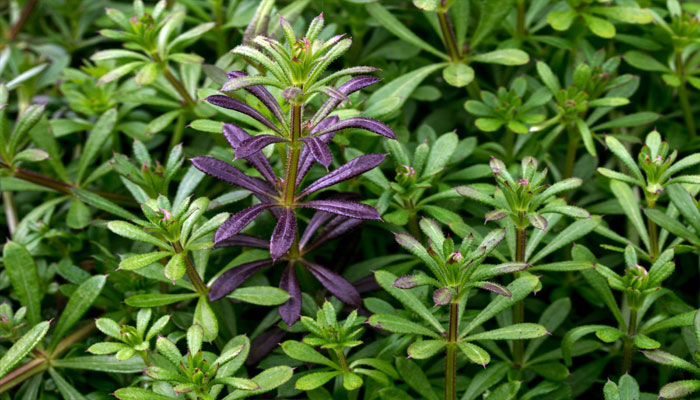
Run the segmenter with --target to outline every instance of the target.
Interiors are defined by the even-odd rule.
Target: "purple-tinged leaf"
[[[357,221],[353,219],[349,219],[345,217],[322,211],[316,211],[307,225],[299,242],[299,247],[304,248],[317,230],[324,224],[333,218],[333,220],[327,225],[314,242],[313,248],[333,238],[328,238],[318,243],[320,237],[327,234],[329,230],[334,230],[346,220]],[[334,200],[359,200],[360,196],[354,193],[340,193],[327,198]]]
[[[536,214],[530,214],[528,217],[530,222],[534,227],[543,231],[545,231],[547,227],[548,223],[548,221],[542,215]]]
[[[327,289],[334,295],[344,303],[357,307],[361,306],[361,297],[355,288],[343,277],[321,266],[302,259],[301,262],[322,284]]]
[[[343,165],[311,184],[299,194],[298,198],[302,198],[310,194],[319,190],[347,180],[359,175],[376,167],[384,161],[386,154],[373,153],[360,156]]]
[[[284,142],[288,140],[275,135],[258,135],[256,136],[252,136],[248,138],[241,142],[235,150],[236,157],[243,158],[249,157],[253,154],[259,153],[263,148],[271,144],[275,143]]]
[[[359,219],[349,218],[342,216],[336,216],[324,229],[312,243],[309,249],[314,249],[323,244],[352,230],[363,223],[363,221]]]
[[[314,127],[311,131],[312,134],[316,134],[315,133],[325,129],[330,126],[337,124],[340,121],[338,116],[332,116],[323,120],[315,126]]]
[[[451,302],[453,294],[451,289],[447,287],[443,287],[438,289],[433,292],[433,300],[435,306],[440,306],[448,304]]]
[[[381,290],[381,286],[377,283],[375,278],[373,274],[369,275],[359,279],[353,283],[353,285],[359,293],[363,293],[372,292],[377,290]]]
[[[254,274],[263,268],[272,264],[271,258],[245,263],[233,268],[229,269],[216,279],[216,280],[211,286],[208,296],[211,301],[215,301],[226,296],[234,290]]]
[[[405,276],[398,277],[394,282],[393,286],[402,289],[409,289],[418,286],[418,281],[415,277],[414,275],[403,275]]]
[[[346,95],[346,96],[365,87],[369,86],[382,80],[381,79],[373,76],[359,76],[349,80],[349,81],[338,87],[338,91]],[[332,97],[331,97],[322,105],[312,119],[313,122],[321,121],[337,107],[342,101]]]
[[[325,87],[324,89],[323,87],[323,92],[330,97],[337,100],[342,101],[340,102],[345,101],[349,102],[350,100],[347,95],[343,93],[337,89],[332,87]]]
[[[286,335],[287,332],[282,330],[276,326],[273,327],[257,336],[251,343],[249,354],[245,361],[245,365],[250,366],[255,366],[264,358],[275,349]]]
[[[317,135],[325,134],[326,133],[351,128],[363,129],[386,137],[392,139],[396,139],[396,136],[392,129],[383,123],[373,119],[362,117],[353,117],[341,121],[318,132]]]
[[[294,324],[299,319],[301,311],[302,301],[301,291],[299,285],[296,275],[295,266],[295,262],[290,262],[284,271],[281,278],[279,287],[290,295],[290,299],[279,307],[279,312],[283,321],[290,326]]]
[[[305,148],[307,148],[312,157],[319,163],[327,169],[332,161],[332,155],[328,146],[320,137],[314,136],[311,136],[300,139],[306,144]]]
[[[484,224],[488,223],[490,221],[497,221],[507,216],[509,214],[505,211],[501,210],[493,210],[486,213],[485,218]]]
[[[248,116],[256,120],[276,132],[280,133],[279,128],[261,113],[249,105],[243,102],[224,95],[213,95],[206,98],[206,101],[216,106],[239,112]]]
[[[499,284],[491,282],[479,282],[474,285],[483,289],[488,290],[502,296],[512,298],[512,294],[509,289]]]
[[[213,248],[232,247],[249,247],[265,249],[269,248],[269,241],[264,240],[259,238],[248,235],[242,234],[238,234],[230,237],[217,243]]]
[[[379,214],[375,208],[369,205],[362,203],[350,201],[334,200],[315,200],[297,204],[301,207],[311,208],[336,214],[351,218],[366,220],[379,220],[380,218]]]
[[[275,206],[274,204],[262,203],[253,206],[240,211],[233,215],[218,228],[215,234],[215,245],[217,245],[221,242],[228,239],[237,234],[265,210]]]
[[[200,156],[190,159],[196,168],[205,173],[216,178],[248,190],[256,194],[269,197],[275,195],[272,187],[265,182],[257,178],[247,176],[243,173],[233,166],[225,162],[211,157],[204,156]]]
[[[300,249],[305,247],[316,231],[324,224],[329,220],[334,217],[334,214],[322,211],[316,211],[307,225],[305,230],[299,241],[299,245]]]
[[[285,117],[283,112],[279,104],[272,94],[267,89],[262,86],[250,86],[245,88],[246,90],[260,100],[279,121],[283,121]],[[230,80],[244,76],[248,76],[244,71],[232,71],[227,74]]]
[[[291,208],[284,208],[279,218],[270,240],[270,253],[273,260],[276,260],[284,256],[291,246],[295,238],[297,227],[295,214]]]
[[[313,164],[314,160],[306,146],[302,150],[300,157],[299,166],[297,175],[296,184],[298,186],[311,168]],[[335,123],[339,120],[337,116],[333,116],[326,119],[316,126],[312,132],[313,133],[317,128],[324,129],[325,127]],[[335,132],[331,132],[317,137],[322,141],[323,144],[328,145],[334,137]]]
[[[257,170],[258,170],[265,179],[274,187],[277,182],[277,178],[267,158],[261,153],[256,153],[244,158]],[[223,123],[223,134],[234,150],[237,149],[241,142],[251,137],[246,131],[236,125]]]

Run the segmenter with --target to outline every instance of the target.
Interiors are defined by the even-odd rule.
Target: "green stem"
[[[568,143],[564,169],[563,174],[564,179],[568,178],[572,176],[575,164],[578,147],[580,141],[580,137],[574,125],[572,125],[568,131]]]
[[[517,11],[516,34],[516,38],[520,40],[525,36],[525,0],[517,0]]]
[[[224,16],[222,8],[222,0],[212,0],[212,8],[213,8],[216,25],[215,29],[216,33],[217,55],[220,57],[224,55],[227,51],[226,36],[223,29],[224,22]]]
[[[625,338],[622,369],[621,374],[629,373],[631,369],[632,364],[632,360],[634,352],[634,344],[633,340],[636,333],[637,319],[637,309],[633,307],[630,311],[630,318],[628,326],[627,335]]]
[[[527,240],[526,233],[526,228],[517,228],[516,239],[516,247],[515,262],[525,262],[526,240]],[[513,343],[513,355],[515,368],[516,367],[519,371],[522,366],[524,359],[524,340],[515,340]],[[524,322],[524,301],[522,300],[515,304],[513,311],[513,324],[519,324]]]
[[[650,257],[652,262],[658,258],[659,254],[658,228],[654,221],[647,217],[647,224],[650,246]],[[655,200],[649,199],[648,198],[647,203],[648,208],[655,208]]]
[[[439,25],[441,30],[442,35],[444,39],[446,47],[449,53],[451,61],[458,61],[461,59],[461,55],[456,43],[455,35],[446,9],[440,8],[437,13]]]
[[[678,94],[685,120],[686,126],[690,139],[694,139],[696,135],[696,126],[692,110],[690,105],[688,92],[686,87],[685,68],[682,58],[682,54],[681,51],[676,51],[675,57],[676,71],[681,78],[681,82],[678,88]]]
[[[198,294],[206,296],[209,290],[208,288],[201,278],[192,261],[190,257],[184,252],[183,256],[186,269],[186,273],[188,277],[194,286]],[[172,247],[176,253],[182,253],[185,251],[179,241],[175,242],[171,242]]]
[[[16,229],[18,224],[18,218],[14,198],[11,192],[6,191],[2,193],[4,213],[5,213],[8,230],[10,235],[12,235]]]
[[[344,352],[341,350],[336,349],[335,352],[342,370],[345,373],[350,372],[350,370]]]
[[[188,108],[193,109],[196,105],[195,101],[194,101],[181,81],[176,78],[170,71],[166,62],[166,64],[163,67],[163,73],[165,77],[180,95]]]
[[[506,128],[506,132],[505,145],[506,154],[505,154],[507,162],[509,163],[513,162],[514,156],[514,151],[515,133],[510,129]]]
[[[181,142],[184,134],[185,124],[186,118],[184,113],[181,113],[178,118],[171,139],[169,149],[171,149],[175,146]]]
[[[285,182],[284,197],[284,206],[291,207],[294,203],[295,199],[294,199],[296,184],[299,156],[300,158],[300,151],[299,140],[301,137],[302,104],[293,104],[291,111],[291,125],[292,129],[291,134],[291,142],[288,154]]]
[[[457,345],[459,320],[458,316],[459,312],[459,303],[452,301],[450,305],[449,323],[448,342],[446,346],[446,362],[444,396],[444,400],[456,400],[456,394],[457,390],[456,385],[456,379],[457,367],[456,363],[457,355]]]

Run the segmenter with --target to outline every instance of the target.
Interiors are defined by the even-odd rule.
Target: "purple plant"
[[[244,158],[264,179],[248,176],[227,162],[204,156],[192,158],[193,165],[207,174],[252,192],[260,202],[233,215],[217,229],[215,236],[215,247],[238,246],[269,248],[271,258],[246,263],[225,272],[212,285],[208,296],[213,301],[227,295],[255,273],[281,260],[287,264],[279,286],[290,294],[290,299],[279,308],[284,321],[291,326],[299,317],[301,308],[301,293],[296,275],[296,264],[303,266],[336,297],[348,304],[359,307],[361,300],[359,293],[349,282],[336,273],[304,258],[311,250],[359,225],[362,220],[379,220],[379,215],[374,207],[361,203],[352,195],[339,193],[328,196],[310,197],[318,192],[377,167],[385,159],[385,154],[365,154],[354,159],[305,186],[302,181],[316,161],[328,170],[333,160],[328,145],[338,131],[349,128],[363,129],[393,139],[397,137],[387,125],[373,119],[358,117],[342,120],[329,114],[353,93],[381,80],[370,76],[356,76],[336,88],[327,85],[339,77],[374,71],[372,67],[356,67],[339,71],[324,78],[319,78],[323,69],[349,47],[350,39],[335,37],[324,43],[315,39],[324,24],[321,15],[312,22],[304,39],[297,40],[288,23],[282,19],[281,24],[289,45],[285,47],[274,40],[259,37],[252,40],[268,52],[269,57],[252,47],[240,46],[233,51],[254,60],[268,69],[272,77],[248,75],[240,71],[231,72],[222,93],[244,88],[264,105],[272,119],[245,103],[224,95],[214,95],[205,99],[211,104],[245,114],[267,127],[272,133],[253,136],[234,124],[223,124],[223,134],[234,150],[237,159]],[[266,210],[278,220],[269,241],[239,233]],[[262,151],[265,146],[282,142],[288,149],[283,177],[278,177]],[[311,97],[319,92],[330,96],[309,120],[304,120],[304,109]],[[316,210],[303,233],[299,235],[297,214],[303,207]],[[289,107],[288,115],[283,111],[283,107],[263,85],[279,87]]]

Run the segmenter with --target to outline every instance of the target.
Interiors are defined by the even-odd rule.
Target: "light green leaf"
[[[12,346],[0,359],[0,378],[4,377],[10,370],[13,367],[23,360],[28,353],[37,345],[46,334],[51,326],[48,320],[37,324],[25,334],[16,342]]]
[[[15,295],[19,300],[21,305],[27,307],[27,319],[30,325],[36,325],[41,319],[41,303],[42,295],[41,284],[35,263],[31,255],[21,244],[10,241],[5,244],[3,251],[3,261],[5,265],[5,270],[10,280]]]
[[[321,354],[312,347],[304,343],[293,340],[289,340],[282,343],[281,345],[283,352],[293,359],[309,363],[324,365],[334,369],[337,368],[337,364]]]
[[[76,179],[77,182],[81,182],[85,173],[97,157],[99,152],[113,130],[117,120],[117,110],[113,108],[104,112],[97,121],[94,126],[89,135],[82,153],[79,160],[79,164]]]
[[[68,302],[62,312],[52,336],[51,348],[55,348],[58,343],[89,309],[92,305],[99,295],[107,279],[107,275],[98,275],[90,278],[81,284],[70,297]]]
[[[499,49],[501,50],[496,50],[486,53],[478,54],[470,59],[477,62],[513,66],[527,64],[529,61],[529,55],[524,51],[517,49]]]
[[[278,288],[269,286],[253,286],[249,287],[244,287],[238,288],[231,293],[228,297],[248,303],[257,305],[268,306],[280,305],[286,302],[290,297],[288,293]]]
[[[119,269],[130,270],[134,270],[146,267],[164,258],[172,255],[174,253],[167,251],[157,251],[159,252],[154,252],[131,256],[123,259],[119,264]]]
[[[439,69],[445,67],[446,63],[438,63],[425,66],[398,77],[385,85],[373,93],[367,100],[364,115],[371,118],[378,118],[389,114],[399,109],[405,102],[409,98],[411,94],[420,84],[424,80],[432,73]]]
[[[491,340],[513,340],[532,339],[541,337],[547,334],[547,331],[545,327],[541,325],[532,323],[522,323],[520,324],[516,324],[505,327],[470,335],[463,338],[466,341]]]
[[[205,341],[210,342],[216,339],[218,335],[218,320],[211,307],[206,296],[201,296],[195,309],[194,318],[194,322],[198,324],[202,327]]]
[[[442,73],[443,77],[447,83],[453,86],[458,87],[462,87],[466,86],[472,82],[474,78],[475,74],[473,68],[465,64],[461,63],[452,63],[444,69]]]
[[[433,331],[421,325],[397,315],[389,314],[375,314],[370,317],[369,321],[370,325],[390,332],[403,334],[428,336],[436,338],[440,338],[440,336]]]
[[[123,221],[112,221],[107,224],[108,229],[114,233],[132,240],[139,241],[151,244],[162,249],[169,249],[171,246],[167,243],[149,234],[139,227],[130,223]]]
[[[408,353],[411,358],[416,359],[426,359],[431,357],[442,351],[446,345],[446,340],[419,340],[413,342],[408,348]]]

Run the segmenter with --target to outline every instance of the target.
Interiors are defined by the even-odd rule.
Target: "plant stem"
[[[170,71],[166,63],[163,68],[163,73],[165,77],[171,84],[180,95],[183,99],[188,108],[193,109],[196,105],[195,101],[192,98],[180,80],[177,79]]]
[[[518,227],[516,237],[516,247],[515,262],[525,262],[526,239],[527,241],[526,232],[526,228],[522,228]],[[513,343],[513,355],[515,367],[519,370],[523,364],[524,352],[524,340],[515,340]],[[515,304],[513,311],[513,324],[519,324],[524,322],[524,301],[522,300]],[[518,276],[516,272],[516,278]]]
[[[9,234],[12,235],[16,229],[18,222],[18,218],[13,195],[11,192],[6,191],[2,193],[3,202],[3,206],[6,218]]]
[[[339,363],[343,372],[350,372],[350,370],[344,352],[341,350],[335,349],[335,353],[339,361]]]
[[[284,202],[285,206],[289,207],[293,205],[295,192],[299,157],[300,157],[300,149],[298,143],[301,136],[302,104],[293,104],[291,111],[291,125],[292,129],[291,134],[291,144],[289,149],[286,170],[284,197]]]
[[[625,338],[622,369],[621,374],[629,373],[632,365],[632,360],[634,352],[634,344],[633,340],[636,333],[637,317],[637,308],[631,308],[630,313],[630,318],[628,326],[627,335]]]
[[[26,24],[30,16],[37,4],[38,4],[39,0],[27,0],[23,8],[19,18],[11,28],[8,34],[8,39],[14,40]]]
[[[173,134],[171,138],[169,149],[171,149],[178,144],[179,144],[182,139],[184,133],[185,125],[185,113],[179,115],[176,124]]]
[[[568,131],[568,143],[564,169],[563,174],[564,179],[568,178],[572,176],[575,163],[576,159],[576,153],[578,149],[580,138],[576,128],[572,125]]]
[[[658,231],[657,225],[651,219],[647,217],[647,224],[650,246],[650,257],[652,262],[658,258],[659,254]],[[651,199],[647,199],[647,204],[648,208],[655,208],[655,200]]]
[[[520,40],[525,36],[525,0],[517,0],[517,13],[516,32],[515,37]]]
[[[459,303],[452,301],[450,305],[449,323],[448,342],[446,346],[446,359],[445,382],[445,393],[444,400],[456,400],[456,378],[457,368],[456,364],[457,352],[457,342],[459,319],[458,320],[459,307]]]
[[[505,156],[508,163],[512,162],[514,158],[514,151],[515,133],[510,129],[506,128],[505,148],[506,152]]]
[[[33,171],[27,170],[21,168],[13,167],[1,160],[0,161],[0,168],[7,168],[14,177],[45,187],[49,188],[66,195],[73,196],[72,189],[76,187],[71,184],[52,178],[40,174]],[[90,191],[93,193],[97,194],[118,204],[134,206],[137,205],[136,203],[132,198],[115,193],[99,191]]]
[[[207,295],[209,290],[205,283],[202,280],[191,259],[188,254],[183,254],[184,261],[186,269],[186,273],[188,277],[194,286],[196,290],[199,295]],[[179,241],[175,242],[171,242],[172,247],[176,253],[182,253],[185,251]]]
[[[685,69],[681,51],[676,51],[675,57],[676,71],[681,78],[681,82],[678,88],[678,94],[683,112],[687,130],[688,130],[688,134],[691,140],[695,138],[696,134],[696,127],[694,118],[690,104],[688,92],[686,86]]]
[[[461,55],[456,43],[455,35],[446,9],[440,8],[437,13],[439,24],[444,41],[450,56],[450,58],[453,62],[461,59]]]

